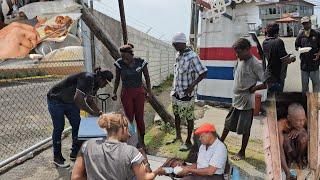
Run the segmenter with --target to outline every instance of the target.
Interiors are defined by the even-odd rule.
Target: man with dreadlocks
[[[279,33],[279,25],[275,23],[270,23],[267,27],[266,34],[266,38],[263,43],[263,50],[265,54],[266,58],[268,62],[267,68],[265,73],[265,77],[266,81],[268,84],[268,93],[277,92],[283,92],[284,85],[287,72],[287,65],[295,61],[295,57],[290,57],[290,54],[287,53],[285,47],[284,42],[278,37]]]
[[[64,115],[67,117],[72,128],[72,138],[73,140],[70,157],[70,160],[75,160],[75,159],[80,147],[76,144],[80,122],[80,109],[85,111],[94,116],[98,116],[102,114],[102,112],[95,103],[94,98],[99,88],[104,88],[113,78],[112,72],[106,69],[102,69],[99,67],[92,73],[86,72],[82,72],[75,74],[71,75],[51,88],[47,95],[48,109],[50,113],[52,119],[53,125],[53,132],[52,136],[53,142],[54,164],[60,167],[67,167],[70,165],[64,163],[65,160],[61,152],[61,136],[64,129],[65,121]]]

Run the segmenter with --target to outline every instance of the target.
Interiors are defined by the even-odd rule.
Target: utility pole
[[[194,45],[195,37],[195,31],[194,33],[195,27],[194,29],[195,21],[194,23],[195,19],[195,12],[196,0],[192,0],[191,3],[191,15],[190,30],[189,41],[191,46],[193,47],[193,50],[195,50],[194,47],[195,49]]]
[[[197,0],[192,0],[191,3],[191,15],[190,32],[190,36],[189,38],[190,44],[193,48],[195,51],[197,48],[197,40],[198,32],[199,14],[200,9],[199,6],[197,4]]]
[[[95,52],[94,36],[94,34],[91,30],[90,32],[90,39],[91,51],[92,67],[92,72],[94,72],[95,66],[96,65]],[[93,0],[90,0],[90,11],[93,15]]]
[[[118,0],[119,6],[120,15],[122,30],[123,36],[123,40],[124,44],[127,44],[128,42],[127,30],[126,23],[125,15],[124,6],[123,0]]]

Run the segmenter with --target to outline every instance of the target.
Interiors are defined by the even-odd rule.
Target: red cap
[[[215,126],[209,123],[206,123],[200,126],[200,127],[196,129],[195,134],[198,135],[203,134],[201,133],[216,132],[216,130]]]

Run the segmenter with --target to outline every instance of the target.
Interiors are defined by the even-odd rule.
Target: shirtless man
[[[288,114],[287,119],[280,119],[278,122],[279,139],[280,147],[281,166],[285,173],[288,180],[295,178],[290,174],[290,167],[293,160],[296,160],[301,169],[305,163],[303,158],[306,153],[308,142],[308,134],[306,128],[306,117],[304,108],[300,104],[294,103],[288,107]]]

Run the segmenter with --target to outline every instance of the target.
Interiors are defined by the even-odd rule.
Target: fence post
[[[94,71],[96,63],[95,54],[95,47],[94,40],[94,36],[93,32],[90,31],[90,39],[91,51],[91,55],[92,65],[91,63],[92,67],[92,72]],[[90,10],[93,15],[93,0],[90,0]]]
[[[162,51],[160,48],[160,59],[159,57],[160,61],[160,83],[162,83],[162,79],[163,81],[162,76]]]
[[[171,73],[170,72],[170,55],[167,47],[168,60],[168,75],[167,75],[168,77]]]

